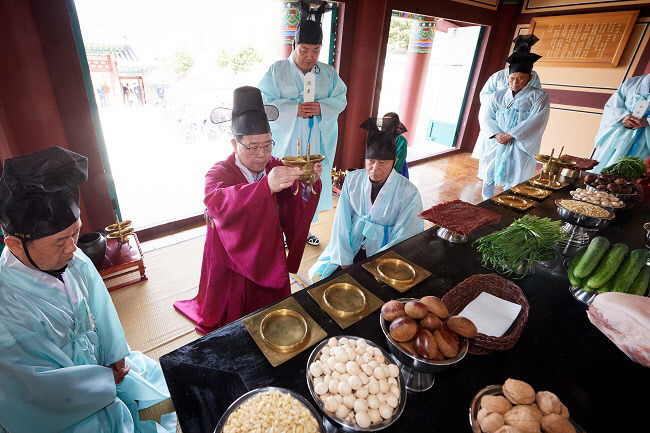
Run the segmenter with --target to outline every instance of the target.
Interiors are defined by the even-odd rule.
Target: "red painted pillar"
[[[412,18],[411,27],[411,31],[407,55],[405,79],[400,100],[400,111],[398,112],[401,122],[407,127],[408,132],[404,134],[411,146],[416,136],[416,132],[418,117],[425,85],[433,39],[436,18],[424,16],[416,16]]]
[[[360,0],[355,3],[355,9],[352,21],[347,14],[347,4],[343,25],[343,33],[351,32],[344,36],[341,57],[341,70],[346,70],[347,98],[348,103],[345,113],[345,121],[339,138],[337,159],[338,163],[337,167],[347,168],[352,167],[363,167],[367,132],[359,127],[362,122],[372,115],[380,58],[384,29],[384,21],[387,15],[386,8],[387,0]]]
[[[283,0],[283,21],[281,31],[281,38],[280,53],[279,51],[280,58],[288,58],[292,51],[292,46],[296,31],[296,28],[299,22],[300,18],[299,4],[298,0]]]

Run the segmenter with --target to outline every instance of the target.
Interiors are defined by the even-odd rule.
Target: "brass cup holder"
[[[276,350],[284,352],[295,350],[306,341],[308,334],[308,328],[307,323],[303,316],[291,309],[280,309],[271,312],[264,317],[260,325],[260,334],[264,342]]]
[[[314,154],[316,155],[298,156],[288,156],[281,159],[284,166],[291,167],[296,167],[301,168],[302,172],[299,179],[305,186],[310,187],[314,194],[313,184],[318,180],[313,177],[314,172],[313,168],[314,164],[321,162],[326,158],[322,155]],[[299,188],[292,194],[297,195]]]

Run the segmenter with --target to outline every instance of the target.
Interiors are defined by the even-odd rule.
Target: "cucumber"
[[[648,259],[649,252],[645,249],[635,249],[630,253],[621,266],[615,276],[614,285],[616,291],[627,292]]]
[[[645,295],[648,285],[650,281],[650,266],[645,266],[639,273],[634,281],[627,291],[627,293],[641,296]]]
[[[587,287],[591,289],[597,289],[606,283],[609,279],[613,277],[619,267],[627,255],[629,249],[626,244],[618,243],[610,248],[600,262],[593,273],[589,277],[586,283]]]
[[[601,236],[596,236],[590,243],[585,253],[577,264],[577,265],[573,272],[576,277],[583,278],[589,276],[596,267],[603,256],[607,251],[610,245],[609,241],[605,238]]]
[[[615,278],[616,277],[612,277],[603,285],[599,288],[597,292],[600,294],[601,293],[616,291],[614,285],[613,285]]]
[[[587,249],[586,247],[581,247],[577,252],[575,256],[569,260],[568,264],[568,268],[567,275],[570,283],[572,287],[583,287],[584,283],[583,279],[575,276],[574,270],[578,263],[585,254]]]

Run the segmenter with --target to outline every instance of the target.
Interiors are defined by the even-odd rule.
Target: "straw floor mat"
[[[177,300],[190,299],[197,295],[205,235],[192,239],[143,253],[148,280],[110,292],[131,349],[142,352],[156,361],[162,356],[203,336],[195,331],[193,323],[175,310],[172,303]],[[312,232],[322,240],[318,247],[306,245],[298,275],[291,278],[293,292],[302,289],[300,283],[309,284],[307,272],[329,242],[334,210],[320,213],[318,222],[312,224]],[[174,410],[170,399],[140,412],[141,419],[150,419],[159,420],[160,415]],[[134,274],[114,280],[113,284],[133,278]]]

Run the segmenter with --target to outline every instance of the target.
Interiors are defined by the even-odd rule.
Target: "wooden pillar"
[[[407,127],[408,132],[404,134],[411,145],[416,137],[416,130],[419,113],[426,80],[436,22],[436,18],[425,16],[416,16],[411,19],[411,30],[406,62],[406,70],[403,87],[400,99],[400,108],[398,113],[402,122]]]
[[[345,15],[342,28],[343,36],[342,52],[340,56],[341,76],[348,86],[347,97],[348,104],[344,113],[346,122],[340,125],[340,130],[337,155],[335,165],[342,168],[357,167],[362,167],[364,162],[366,132],[358,126],[373,113],[373,106],[375,98],[377,78],[379,73],[380,58],[386,17],[390,15],[386,8],[387,0],[360,0],[354,3],[354,11],[350,11],[352,4],[346,4]]]
[[[297,26],[300,20],[299,4],[298,0],[283,0],[283,18],[281,32],[281,42],[279,56],[283,59],[289,57],[292,51],[292,46],[296,31]]]

